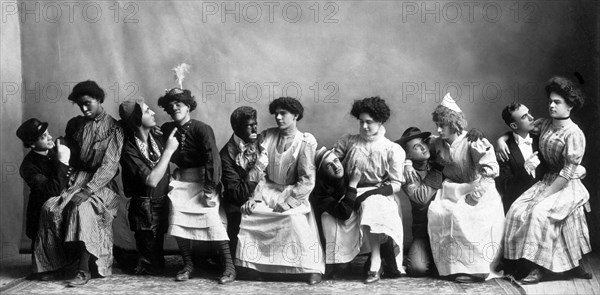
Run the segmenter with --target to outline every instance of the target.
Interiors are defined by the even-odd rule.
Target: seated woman
[[[238,237],[239,241],[236,254],[236,264],[259,272],[272,273],[309,274],[308,284],[320,283],[324,268],[323,257],[314,215],[309,202],[309,196],[315,185],[315,154],[317,143],[315,138],[309,133],[303,133],[297,129],[296,124],[303,116],[303,107],[298,100],[287,97],[281,97],[270,103],[269,110],[275,117],[278,127],[265,130],[261,135],[261,144],[268,154],[268,164],[264,178],[257,185],[252,198],[240,208],[243,213]]]
[[[170,209],[168,233],[176,238],[184,263],[184,267],[176,276],[176,281],[187,281],[193,272],[192,241],[210,241],[220,250],[224,270],[219,279],[220,284],[230,283],[235,280],[236,274],[228,243],[229,239],[226,230],[219,213],[221,166],[221,162],[212,127],[202,122],[191,118],[190,113],[196,108],[197,104],[189,89],[173,88],[158,100],[158,104],[170,115],[173,121],[163,124],[161,128],[166,142],[171,133],[176,129],[176,137],[179,142],[179,147],[173,154],[170,160],[178,166],[170,183],[171,191],[167,194],[171,205]]]
[[[354,202],[354,211],[348,219],[344,220],[334,218],[329,215],[323,215],[323,230],[326,242],[326,264],[350,263],[359,253],[371,253],[369,269],[365,283],[372,283],[380,280],[382,263],[381,246],[391,238],[393,247],[389,260],[385,262],[396,275],[406,273],[402,267],[402,254],[403,232],[399,206],[394,194],[400,191],[403,180],[403,163],[405,159],[405,153],[400,146],[385,137],[385,129],[383,125],[390,116],[390,110],[384,100],[376,96],[355,101],[350,113],[359,120],[359,135],[344,135],[334,146],[334,154],[342,161],[348,180],[347,194],[359,195]]]
[[[448,93],[440,104],[435,110],[432,115],[440,137],[431,139],[430,150],[434,162],[444,166],[443,170],[444,180],[434,199],[430,204],[428,214],[428,230],[434,261],[440,276],[446,276],[459,282],[483,281],[490,274],[492,262],[497,262],[504,220],[503,207],[500,196],[496,190],[493,178],[499,174],[499,168],[492,145],[484,138],[470,142],[466,130],[467,122],[461,110]]]
[[[589,210],[589,194],[580,179],[581,175],[576,171],[584,154],[586,142],[583,132],[570,118],[571,112],[580,108],[584,100],[583,94],[571,81],[562,77],[552,77],[544,88],[548,97],[550,119],[540,119],[539,155],[547,170],[542,179],[522,194],[512,205],[507,213],[503,247],[504,257],[510,260],[520,260],[520,267],[528,269],[529,273],[521,282],[525,284],[536,284],[543,278],[543,270],[558,272],[571,271],[574,276],[588,279],[592,277],[581,268],[580,261],[585,254],[591,251],[588,229],[584,212],[584,206]]]
[[[69,282],[70,286],[85,285],[91,277],[90,264],[96,268],[100,276],[110,276],[113,257],[113,244],[112,221],[116,215],[119,201],[118,188],[114,178],[117,175],[123,142],[123,132],[119,122],[106,113],[102,106],[106,93],[94,82],[88,80],[75,85],[68,99],[77,104],[83,114],[68,121],[65,133],[65,142],[71,150],[70,165],[75,169],[70,178],[70,186],[58,196],[51,198],[43,205],[40,217],[40,228],[34,250],[34,264],[37,272],[58,270],[68,265],[76,265],[77,273]]]

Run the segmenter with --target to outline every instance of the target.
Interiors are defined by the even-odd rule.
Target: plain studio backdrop
[[[560,73],[577,82],[576,73],[582,78],[581,85],[587,95],[584,109],[572,116],[587,136],[587,151],[583,162],[589,174],[585,182],[591,194],[592,213],[589,224],[600,222],[599,182],[593,180],[600,178],[598,101],[599,85],[598,4],[594,1],[564,1],[289,1],[121,1],[1,1],[1,7],[1,147],[2,175],[0,209],[2,258],[16,254],[22,231],[23,211],[28,189],[17,172],[25,151],[15,134],[16,128],[26,119],[35,117],[50,123],[50,132],[55,137],[62,135],[68,119],[81,114],[78,107],[66,99],[76,82],[92,79],[106,91],[104,109],[118,120],[118,105],[127,98],[142,96],[155,112],[159,125],[170,119],[157,105],[157,99],[169,88],[177,86],[171,69],[184,61],[192,67],[182,85],[195,95],[199,107],[191,116],[213,126],[219,148],[223,146],[232,134],[228,116],[236,108],[245,104],[258,109],[259,130],[275,126],[273,117],[268,113],[268,103],[281,95],[299,98],[305,108],[304,117],[298,124],[299,130],[314,134],[320,146],[331,147],[343,133],[358,133],[358,121],[348,114],[353,100],[373,96],[383,97],[393,111],[386,125],[388,139],[397,140],[408,126],[415,126],[427,131],[435,131],[430,115],[446,92],[450,92],[464,112],[471,127],[481,129],[492,142],[507,129],[500,116],[503,107],[514,100],[528,105],[535,117],[548,116],[543,86],[549,77]],[[410,206],[405,196],[401,196],[406,240],[410,239]],[[127,235],[130,228],[121,226],[117,231]],[[599,247],[597,231],[591,236]]]

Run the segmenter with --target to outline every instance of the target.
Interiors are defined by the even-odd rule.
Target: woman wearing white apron
[[[311,134],[300,132],[295,125],[303,117],[303,108],[298,100],[286,97],[275,99],[269,106],[269,110],[275,117],[278,127],[265,130],[261,135],[261,144],[267,152],[269,159],[265,177],[258,184],[254,192],[253,198],[243,205],[241,209],[243,213],[238,236],[239,240],[236,255],[236,264],[259,272],[272,273],[309,274],[308,284],[318,284],[324,271],[324,263],[315,220],[309,201],[309,196],[314,186],[316,170],[314,164],[317,142]]]
[[[465,283],[484,280],[492,272],[489,266],[499,258],[504,219],[502,203],[493,179],[500,172],[492,145],[484,138],[470,142],[465,130],[467,123],[461,110],[448,93],[432,115],[440,137],[432,139],[430,146],[433,160],[444,166],[443,172],[445,179],[441,188],[430,205],[428,215],[428,229],[434,260],[440,276],[446,276],[459,282]]]
[[[179,141],[179,147],[170,160],[178,166],[173,174],[173,178],[170,183],[172,189],[168,195],[171,202],[168,233],[176,238],[184,263],[184,268],[176,275],[176,280],[184,281],[189,279],[193,270],[192,255],[192,241],[212,241],[216,243],[222,255],[224,266],[224,271],[219,280],[221,284],[228,283],[235,280],[236,273],[229,249],[227,232],[219,213],[219,195],[221,171],[221,163],[212,128],[203,122],[191,119],[190,112],[194,110],[197,105],[190,91],[177,88],[173,88],[160,98],[158,103],[171,117],[173,121],[164,124],[161,128],[164,136],[170,135],[173,129],[177,128],[176,136]]]
[[[323,230],[326,242],[326,264],[338,264],[351,262],[360,253],[371,253],[369,269],[365,283],[373,283],[380,279],[382,262],[381,247],[390,237],[393,241],[391,255],[385,259],[394,260],[385,263],[396,266],[394,271],[399,275],[405,273],[402,262],[403,231],[399,203],[394,194],[400,191],[403,180],[403,163],[405,159],[405,152],[399,145],[386,138],[383,124],[390,117],[390,110],[383,99],[376,97],[355,101],[352,107],[351,114],[359,120],[359,135],[344,135],[334,146],[334,153],[343,163],[349,183],[346,193],[356,197],[355,204],[355,212],[345,221],[324,213],[322,217]]]

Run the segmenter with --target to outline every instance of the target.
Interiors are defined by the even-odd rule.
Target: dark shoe
[[[534,268],[528,275],[528,276],[522,279],[521,282],[523,284],[536,284],[540,282],[543,276],[542,272],[540,268]]]
[[[88,271],[79,270],[74,278],[72,279],[68,282],[68,286],[71,287],[81,286],[87,284],[91,277],[91,275]]]
[[[569,271],[571,276],[575,278],[586,279],[592,279],[592,274],[587,272],[581,265],[580,265],[575,268]]]
[[[322,275],[319,273],[313,273],[309,275],[308,284],[311,285],[315,285],[322,282]]]
[[[192,271],[185,267],[177,273],[175,280],[178,281],[186,281],[190,279],[191,277],[191,273]]]
[[[379,271],[368,271],[366,280],[363,282],[366,284],[368,284],[376,282],[380,280],[382,271],[381,272],[381,268]]]
[[[226,284],[235,281],[236,275],[235,271],[228,271],[226,270],[222,275],[219,280],[219,284]]]

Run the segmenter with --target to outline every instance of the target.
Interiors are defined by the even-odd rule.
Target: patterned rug
[[[179,256],[167,256],[167,266],[164,276],[137,276],[124,273],[121,269],[115,266],[111,277],[93,279],[84,287],[70,288],[62,281],[50,282],[32,281],[24,280],[1,292],[3,294],[329,294],[333,293],[360,294],[370,293],[375,294],[494,294],[526,294],[520,286],[501,279],[493,279],[482,283],[464,284],[433,278],[411,278],[407,277],[392,279],[383,279],[376,283],[367,285],[363,283],[362,265],[366,259],[359,257],[352,265],[352,272],[346,280],[327,280],[315,286],[310,286],[302,279],[294,280],[295,276],[279,277],[270,277],[268,281],[257,281],[239,280],[227,285],[220,285],[215,281],[219,271],[209,264],[205,264],[204,270],[196,270],[193,278],[185,282],[174,282],[174,276],[182,264]]]

